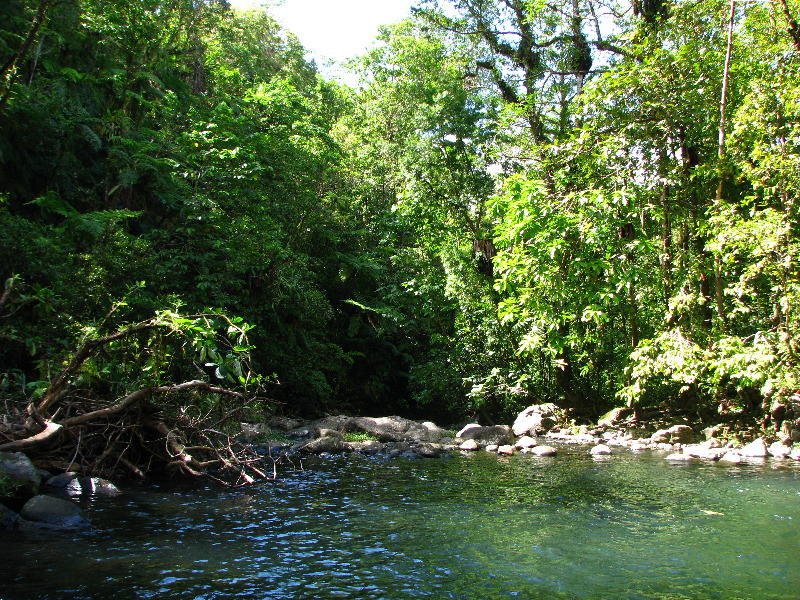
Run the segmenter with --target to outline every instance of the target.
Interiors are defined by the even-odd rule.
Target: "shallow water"
[[[0,599],[66,598],[170,598],[193,599],[236,598],[471,599],[546,599],[681,600],[688,599],[797,600],[800,596],[800,464],[771,462],[741,466],[666,463],[661,455],[633,455],[593,458],[574,448],[555,458],[527,456],[501,457],[484,453],[430,460],[347,457],[305,463],[305,472],[286,473],[284,481],[236,491],[201,488],[136,487],[120,498],[89,501],[83,504],[93,529],[78,533],[36,533],[0,532]]]

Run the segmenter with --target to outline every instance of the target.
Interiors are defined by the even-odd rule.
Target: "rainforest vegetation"
[[[694,421],[745,419],[767,424],[800,390],[798,363],[800,226],[800,3],[796,0],[421,0],[405,21],[386,26],[370,50],[350,64],[360,83],[351,87],[323,77],[298,40],[263,10],[241,13],[222,0],[6,0],[0,3],[0,303],[0,450],[64,447],[99,470],[124,467],[133,472],[179,456],[189,472],[234,459],[219,452],[226,419],[275,412],[310,416],[333,412],[424,416],[451,422],[469,416],[496,422],[535,402],[555,402],[577,416],[594,417],[616,406],[668,410]],[[194,453],[216,449],[207,462],[197,460],[177,430],[195,432]],[[149,440],[167,438],[168,452],[147,449]]]

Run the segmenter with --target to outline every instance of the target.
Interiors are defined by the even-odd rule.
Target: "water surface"
[[[88,501],[83,504],[93,529],[78,533],[0,532],[0,600],[47,598],[312,599],[529,599],[684,600],[688,599],[797,600],[800,596],[800,465],[776,462],[738,466],[711,464],[667,464],[662,456],[625,454],[597,459],[575,449],[554,458],[526,456],[500,457],[482,452],[433,460],[381,459],[353,456],[306,462],[304,472],[286,473],[283,482],[226,492],[212,487],[133,487],[120,498]]]

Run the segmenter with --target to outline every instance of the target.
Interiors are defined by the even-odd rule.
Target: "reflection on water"
[[[288,474],[284,482],[229,493],[210,488],[132,488],[121,498],[88,502],[84,507],[94,526],[90,531],[71,534],[0,532],[0,600],[44,598],[171,598],[192,599],[235,598],[471,599],[545,599],[684,600],[688,599],[797,600],[800,594],[800,468],[796,464],[779,470],[766,465],[669,464],[658,458],[628,454],[597,460],[575,450],[555,458],[517,456],[504,458],[484,453],[433,460],[338,458],[308,464],[305,472]]]

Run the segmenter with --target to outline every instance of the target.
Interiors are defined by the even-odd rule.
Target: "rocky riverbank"
[[[657,451],[669,462],[702,460],[733,464],[748,460],[769,459],[784,461],[800,461],[800,431],[795,420],[770,435],[763,433],[748,439],[721,426],[698,430],[684,423],[668,424],[658,427],[634,421],[631,411],[619,409],[610,412],[593,425],[577,425],[569,421],[562,410],[551,404],[531,405],[519,414],[512,425],[481,425],[473,422],[449,430],[428,421],[414,421],[397,416],[373,417],[330,416],[307,422],[276,415],[260,423],[242,423],[236,441],[261,455],[265,463],[277,466],[284,460],[291,462],[304,457],[354,453],[377,456],[427,459],[439,457],[446,453],[493,452],[500,455],[531,454],[541,456],[556,456],[567,447],[578,448],[597,457],[623,452]],[[88,526],[78,507],[70,500],[83,495],[110,496],[120,492],[111,482],[70,472],[57,474],[37,468],[24,453],[0,453],[0,528],[21,529],[39,528],[62,530]]]
[[[557,455],[559,446],[587,446],[587,451],[596,455],[611,454],[622,449],[633,451],[653,450],[663,452],[668,460],[706,460],[736,463],[748,458],[767,458],[800,460],[800,430],[790,426],[772,435],[760,435],[742,444],[741,438],[722,426],[710,427],[698,431],[686,424],[670,424],[659,428],[636,422],[628,409],[616,409],[606,415],[595,425],[576,425],[567,421],[564,411],[551,404],[531,405],[519,414],[512,425],[483,426],[475,422],[451,429],[442,428],[431,422],[418,422],[395,416],[381,418],[332,416],[305,423],[283,417],[275,417],[263,423],[253,424],[242,423],[242,438],[269,455],[322,455],[352,452],[421,458],[434,458],[445,452],[487,451],[507,455],[522,453],[546,456]]]
[[[47,471],[37,468],[27,456],[20,452],[0,452],[0,529],[12,529],[27,530],[38,529],[61,530],[73,530],[89,526],[80,509],[71,499],[82,496],[115,496],[121,493],[115,485],[103,479],[95,477],[83,477],[71,472],[54,475]]]

